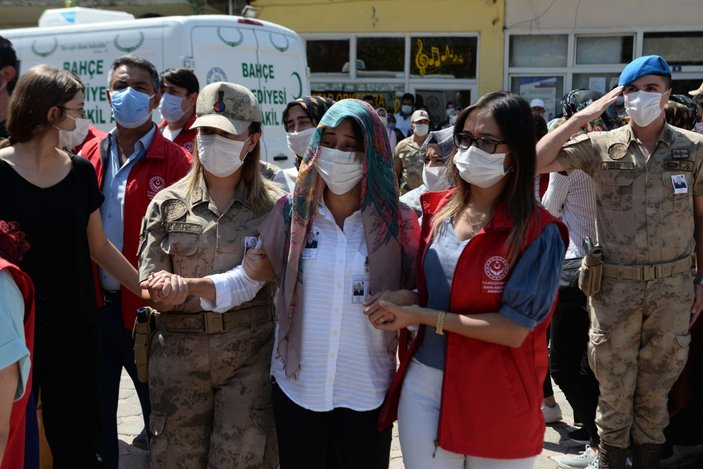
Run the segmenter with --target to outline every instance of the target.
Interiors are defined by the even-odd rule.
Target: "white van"
[[[292,166],[294,156],[287,147],[282,121],[282,113],[287,103],[310,93],[305,48],[300,38],[294,31],[269,22],[234,16],[216,15],[138,19],[59,26],[0,30],[0,35],[12,41],[20,62],[20,73],[37,64],[46,64],[70,70],[80,76],[85,84],[85,107],[89,118],[94,125],[106,131],[113,127],[110,108],[106,98],[110,66],[115,59],[126,54],[131,54],[150,60],[160,72],[168,68],[190,68],[194,70],[202,87],[215,81],[228,81],[246,86],[258,97],[262,111],[263,137],[262,158],[284,168]]]

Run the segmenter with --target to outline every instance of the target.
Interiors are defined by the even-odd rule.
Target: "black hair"
[[[175,86],[186,89],[188,94],[196,93],[199,92],[200,88],[199,82],[197,77],[191,69],[183,68],[169,68],[160,75],[161,86],[164,86],[164,82],[168,82]]]
[[[8,93],[11,94],[16,84],[20,74],[19,71],[19,62],[16,53],[12,44],[7,38],[0,36],[0,69],[10,66],[14,67],[16,71],[14,78],[8,82],[7,87]]]
[[[404,93],[401,99],[401,101],[406,100],[410,100],[414,103],[415,102],[415,98],[413,94],[409,93]]]
[[[132,66],[143,70],[149,73],[153,84],[154,92],[159,92],[160,86],[159,74],[155,66],[149,61],[140,57],[130,55],[126,55],[120,57],[113,62],[108,75],[108,90],[110,88],[112,77],[116,69],[122,66]]]

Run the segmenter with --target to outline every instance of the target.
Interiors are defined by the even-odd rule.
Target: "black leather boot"
[[[599,469],[625,469],[625,464],[628,452],[627,448],[620,448],[601,443],[600,446],[599,465]]]
[[[633,462],[632,469],[660,469],[660,459],[661,445],[655,444],[634,444],[632,448]]]

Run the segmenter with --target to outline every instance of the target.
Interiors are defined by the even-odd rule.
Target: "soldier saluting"
[[[590,329],[589,362],[600,384],[600,395],[596,417],[600,440],[600,467],[624,468],[628,445],[633,441],[633,468],[659,467],[659,449],[664,440],[663,428],[668,424],[667,394],[685,365],[690,339],[689,328],[703,307],[703,277],[693,277],[692,253],[703,260],[703,136],[665,124],[663,109],[671,94],[671,70],[664,57],[646,56],[632,61],[620,74],[618,87],[573,116],[563,125],[542,139],[537,146],[539,172],[583,170],[593,178],[597,196],[597,236],[604,253],[600,291],[589,297]],[[568,140],[582,126],[602,113],[622,92],[630,124],[608,132],[594,132]]]

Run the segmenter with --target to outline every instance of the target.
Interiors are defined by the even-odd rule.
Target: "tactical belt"
[[[249,307],[223,313],[209,312],[191,313],[166,312],[157,316],[156,323],[158,329],[173,332],[192,332],[210,334],[219,333],[243,327],[253,327],[261,323],[268,322],[273,323],[273,306],[269,303],[260,305],[253,305]]]
[[[603,276],[613,278],[629,280],[648,281],[670,277],[690,270],[694,265],[693,256],[686,256],[688,257],[665,263],[650,265],[627,265],[609,264],[605,263],[603,266]]]

